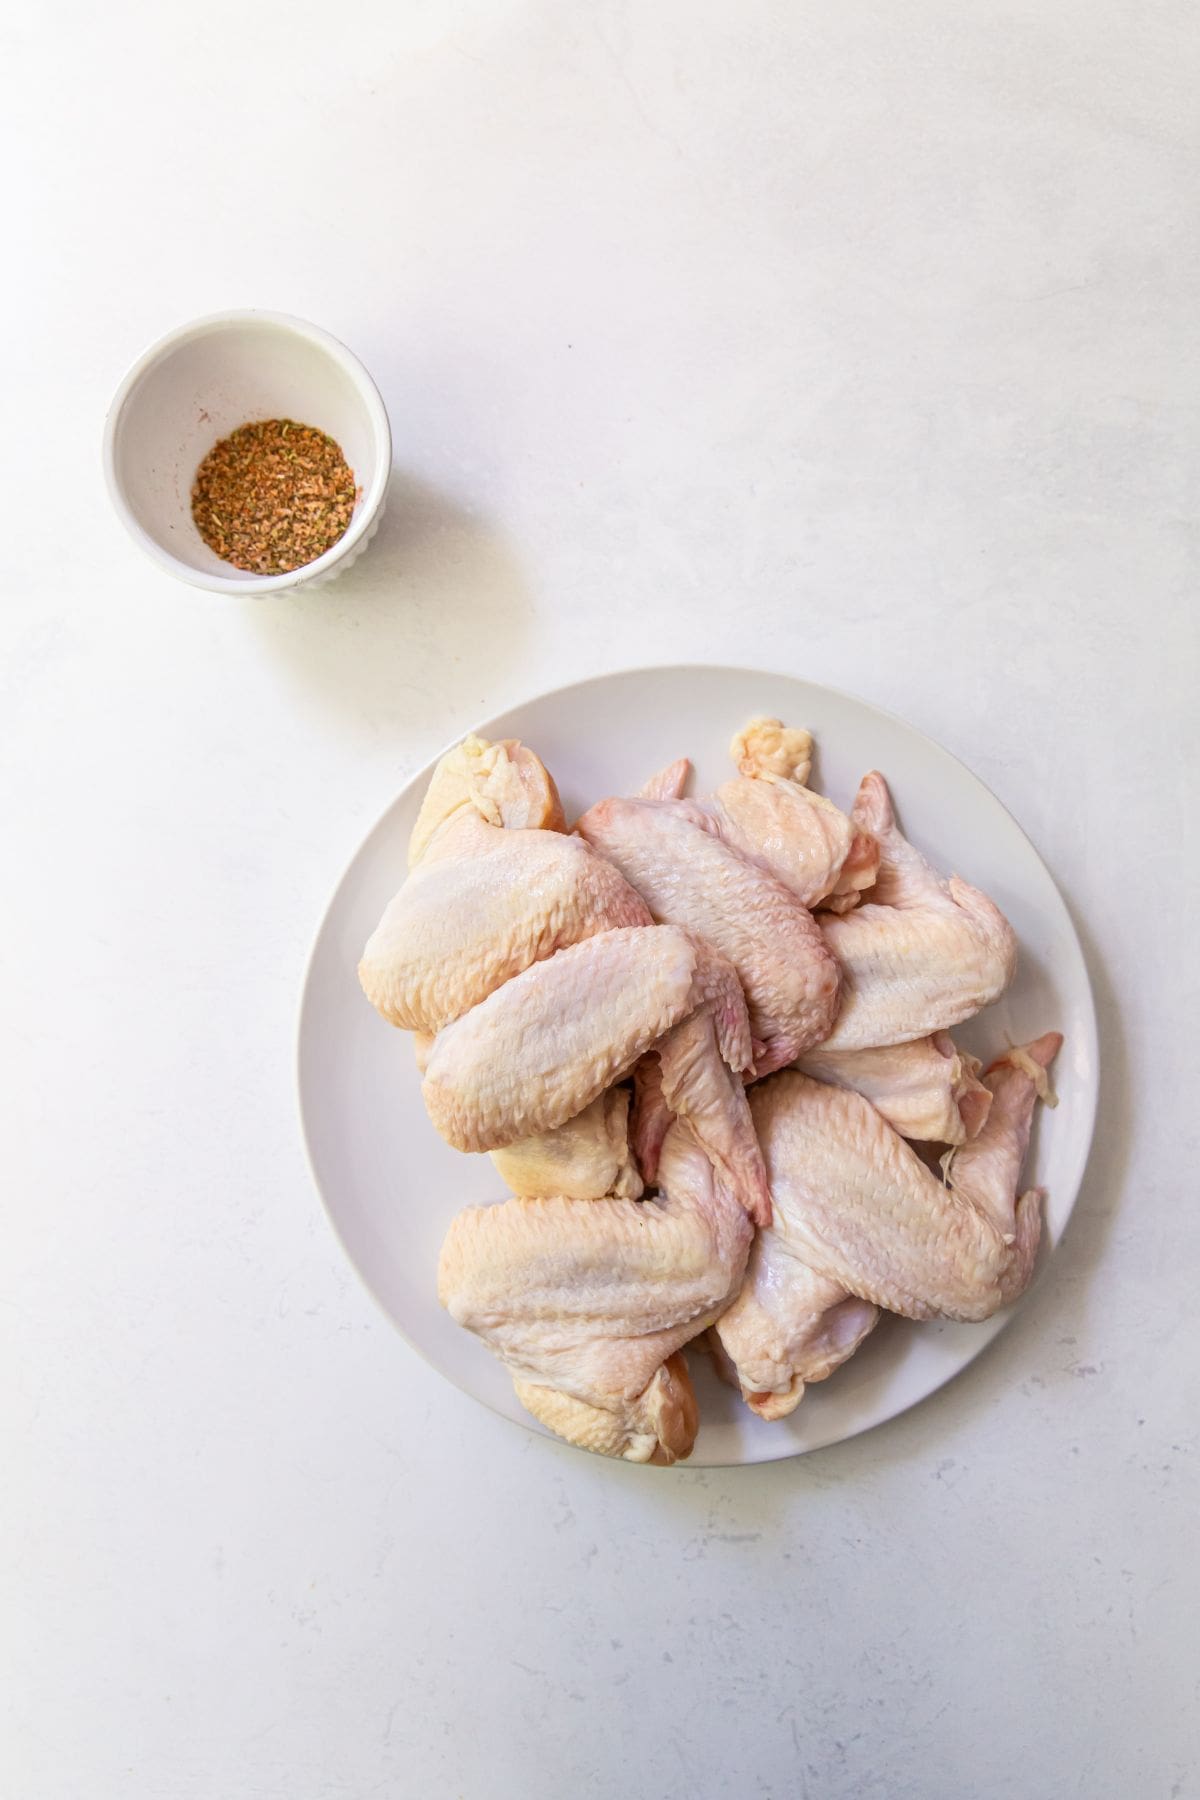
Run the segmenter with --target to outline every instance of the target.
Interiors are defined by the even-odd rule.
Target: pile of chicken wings
[[[756,1415],[778,1421],[857,1349],[885,1310],[915,1319],[983,1320],[1022,1291],[1037,1255],[1042,1194],[1018,1190],[1036,1100],[1051,1098],[1047,1071],[1062,1041],[1056,1032],[1002,1052],[986,1071],[948,1033],[1003,993],[1016,968],[1015,934],[993,902],[957,876],[942,877],[900,833],[883,776],[865,775],[849,816],[810,788],[812,738],[773,719],[756,719],[732,740],[733,777],[709,797],[687,797],[689,762],[670,764],[635,797],[600,800],[568,830],[553,777],[526,745],[469,738],[438,764],[411,838],[408,875],[367,944],[358,972],[364,992],[386,1021],[413,1034],[426,1109],[440,1135],[461,1152],[488,1152],[512,1197],[459,1213],[445,1238],[438,1275],[440,1301],[506,1364],[526,1409],[569,1442],[632,1461],[672,1463],[692,1451],[699,1418],[682,1346],[701,1336]],[[909,1141],[948,1146],[939,1166]]]

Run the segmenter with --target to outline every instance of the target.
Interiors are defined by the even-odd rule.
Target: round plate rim
[[[1083,1150],[1079,1175],[1064,1210],[1059,1240],[1067,1228],[1082,1189],[1093,1145],[1100,1087],[1099,1031],[1091,976],[1073,916],[1057,880],[1015,814],[973,768],[933,736],[898,713],[839,686],[782,671],[768,671],[748,665],[719,662],[633,664],[565,682],[531,694],[454,733],[428,761],[415,771],[376,817],[345,861],[315,930],[305,962],[294,1032],[294,1078],[305,1160],[323,1212],[355,1276],[379,1313],[426,1366],[475,1404],[532,1437],[587,1456],[594,1454],[540,1429],[532,1419],[515,1418],[463,1386],[433,1360],[386,1305],[351,1250],[318,1170],[305,1103],[305,1044],[315,965],[326,933],[343,892],[369,845],[413,788],[428,780],[440,759],[471,733],[485,735],[501,720],[541,702],[635,676],[674,676],[691,672],[787,681],[822,691],[895,725],[954,763],[983,788],[1019,834],[1055,894],[1075,944],[1083,974],[1087,1029],[1094,1077],[1084,1096],[1087,1117],[1081,1118]],[[985,1322],[987,1334],[970,1357],[879,1420],[866,1420],[822,1444],[798,1445],[783,1440],[777,1453],[690,1465],[693,1471],[703,1468],[752,1468],[819,1453],[887,1425],[934,1396],[966,1372],[1009,1326],[1020,1310],[1023,1297]],[[1043,1276],[1046,1258],[1035,1273],[1033,1287]],[[651,1465],[620,1464],[633,1469]],[[687,1461],[675,1466],[687,1472]]]

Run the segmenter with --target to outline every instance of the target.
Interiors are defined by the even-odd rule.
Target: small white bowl
[[[130,370],[114,397],[105,425],[103,455],[106,480],[116,510],[132,537],[155,562],[185,583],[216,592],[256,595],[315,583],[341,573],[366,547],[382,516],[391,464],[391,432],[381,395],[361,362],[335,338],[304,320],[273,312],[247,310],[215,314],[177,329],[152,346]],[[191,492],[197,467],[213,445],[243,423],[285,417],[324,431],[336,441],[353,471],[360,495],[346,533],[317,560],[294,571],[266,576],[238,570],[208,549],[191,515]]]

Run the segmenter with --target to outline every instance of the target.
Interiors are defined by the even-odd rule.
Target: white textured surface
[[[811,1800],[1046,1800],[1195,1794],[1197,1124],[1193,1089],[1196,695],[1198,29],[1183,0],[812,6],[451,3],[89,8],[25,9],[7,30],[8,271],[3,695],[5,1228],[0,1288],[3,1557],[0,1791],[16,1800],[359,1800],[371,1794],[474,1800],[808,1795]],[[736,1472],[650,1473],[586,1460],[489,1417],[417,1363],[360,1292],[309,1190],[293,1107],[290,1045],[303,956],[335,872],[406,774],[451,732],[533,690],[608,667],[680,657],[765,663],[853,689],[906,715],[968,760],[1020,817],[1066,887],[1088,944],[1106,1042],[1100,1133],[1086,1192],[1052,1270],[1014,1327],[960,1382],[887,1429],[801,1462]],[[130,358],[178,319],[241,303],[293,309],[343,336],[378,377],[394,421],[398,477],[373,549],[331,588],[247,605],[186,593],[143,562],[109,512],[97,468],[103,409]]]

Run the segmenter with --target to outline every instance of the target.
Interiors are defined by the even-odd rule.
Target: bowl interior
[[[196,467],[216,442],[243,423],[285,417],[320,429],[336,439],[353,471],[360,493],[356,519],[376,477],[380,449],[371,410],[350,369],[322,342],[284,324],[264,319],[215,322],[167,345],[138,376],[122,404],[113,429],[112,453],[114,481],[140,529],[163,551],[203,577],[238,584],[261,584],[262,577],[235,568],[215,555],[203,541],[192,520],[190,498]]]

